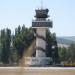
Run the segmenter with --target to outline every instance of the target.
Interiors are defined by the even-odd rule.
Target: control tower
[[[38,63],[36,63],[40,65],[42,64],[42,65],[48,64],[48,63],[46,63],[47,62],[47,59],[50,59],[48,57],[46,57],[46,31],[47,31],[47,29],[52,28],[52,21],[48,19],[49,16],[48,13],[50,11],[48,9],[38,9],[34,11],[36,12],[36,15],[35,15],[35,20],[32,21],[32,29],[35,30],[35,34],[36,34],[36,56],[35,55],[36,59],[38,59],[38,61],[37,61]],[[39,61],[39,62],[38,61]]]

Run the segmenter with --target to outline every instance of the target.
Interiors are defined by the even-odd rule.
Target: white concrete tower
[[[32,27],[36,32],[36,58],[41,58],[39,59],[43,62],[42,58],[46,58],[46,30],[50,27],[52,27],[52,22],[48,19],[46,18],[50,17],[48,15],[49,10],[47,9],[37,9],[36,12],[35,20],[32,21]]]

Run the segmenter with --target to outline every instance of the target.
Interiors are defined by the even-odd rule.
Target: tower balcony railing
[[[37,18],[32,20],[33,21],[45,21],[50,22],[52,20],[49,19],[41,18]]]
[[[50,20],[33,20],[32,23],[32,27],[51,27],[52,29],[52,21]]]

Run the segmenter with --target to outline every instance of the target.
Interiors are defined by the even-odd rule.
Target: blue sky
[[[0,0],[0,30],[7,27],[11,29],[13,32],[15,28],[19,26],[17,25],[21,25],[21,27],[24,23],[26,26],[26,27],[30,27],[32,23],[32,19],[34,18],[35,13],[35,9],[40,8],[41,4],[41,0]],[[57,36],[75,36],[75,0],[43,0],[43,8],[47,8],[51,11],[49,11],[50,18],[53,22],[53,27],[51,30],[50,28],[51,32],[55,32]]]

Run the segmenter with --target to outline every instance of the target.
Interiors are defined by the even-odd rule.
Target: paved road
[[[58,68],[55,67],[45,68],[41,67],[43,68],[37,68],[33,67],[35,68],[31,67],[0,67],[0,75],[75,75],[75,68],[62,68],[56,67]]]

